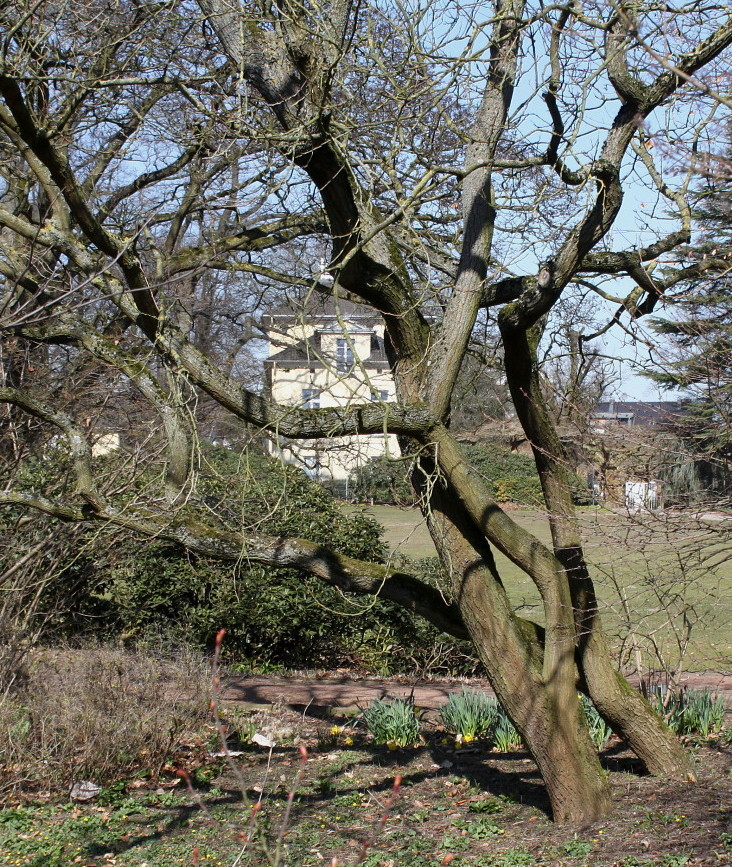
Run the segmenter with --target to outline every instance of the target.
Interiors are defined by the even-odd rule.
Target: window
[[[321,466],[320,461],[320,456],[317,452],[313,455],[306,455],[303,460],[302,467],[305,472],[309,477],[317,480],[320,475]]]
[[[338,338],[336,342],[336,357],[337,369],[340,371],[349,370],[353,365],[353,353],[352,348],[345,338]]]
[[[374,402],[378,401],[381,402],[387,402],[389,398],[388,391],[384,390],[378,391],[371,391],[371,401]]]
[[[307,409],[316,409],[320,408],[320,393],[317,389],[311,388],[303,389],[301,394],[302,408]]]

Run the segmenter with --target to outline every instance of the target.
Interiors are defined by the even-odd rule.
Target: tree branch
[[[393,602],[425,619],[445,633],[465,640],[468,636],[457,607],[446,603],[441,592],[411,575],[389,567],[340,555],[320,545],[297,538],[282,538],[227,532],[179,514],[171,518],[151,512],[119,511],[108,505],[91,510],[57,503],[43,496],[26,491],[0,491],[0,505],[18,505],[36,510],[68,522],[99,522],[131,530],[144,537],[165,540],[179,544],[188,551],[219,560],[240,563],[258,563],[272,567],[297,569],[320,578],[324,582],[345,592],[373,596]]]
[[[10,403],[41,419],[53,424],[63,432],[70,449],[77,481],[77,490],[81,497],[92,507],[96,509],[104,508],[106,504],[95,484],[91,464],[91,453],[86,434],[69,416],[34,398],[26,392],[15,388],[0,387],[0,402]]]
[[[46,167],[65,200],[69,209],[87,237],[99,250],[117,260],[134,295],[135,303],[139,310],[147,319],[148,329],[154,330],[154,324],[159,314],[157,304],[150,290],[143,270],[129,243],[121,243],[106,231],[93,214],[67,160],[52,143],[45,131],[38,127],[31,112],[25,102],[16,80],[5,75],[0,75],[0,91],[14,118],[19,133],[32,151]]]

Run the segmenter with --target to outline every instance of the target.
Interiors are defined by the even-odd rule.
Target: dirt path
[[[288,677],[257,677],[233,676],[223,679],[223,700],[253,704],[268,704],[280,701],[287,705],[302,708],[309,706],[326,707],[363,707],[373,700],[384,696],[404,698],[413,696],[415,706],[434,709],[444,704],[450,693],[459,691],[462,685],[492,693],[488,682],[483,680],[459,681],[435,681],[412,683],[406,680],[393,680],[338,678],[331,677],[321,678],[303,675]],[[718,672],[701,672],[685,674],[681,679],[682,686],[697,689],[705,688],[724,695],[728,706],[732,710],[732,675]]]

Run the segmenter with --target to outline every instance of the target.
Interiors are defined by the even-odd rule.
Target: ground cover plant
[[[227,730],[230,759],[221,758],[221,743],[212,735],[207,762],[196,767],[181,760],[177,773],[171,769],[152,784],[140,779],[124,779],[105,787],[95,800],[85,804],[37,797],[23,800],[6,798],[0,813],[0,866],[5,867],[68,867],[73,864],[101,867],[234,867],[265,867],[276,862],[282,867],[315,867],[336,858],[339,867],[367,864],[371,867],[535,867],[722,867],[732,859],[729,806],[732,801],[732,753],[713,739],[698,747],[694,764],[699,786],[635,775],[633,757],[614,740],[602,754],[618,806],[616,813],[586,828],[565,829],[551,823],[535,766],[521,747],[504,754],[482,741],[455,745],[433,711],[423,717],[420,742],[396,749],[377,744],[355,717],[321,707],[296,712],[281,705],[249,709],[224,704],[219,715]],[[267,744],[256,744],[252,735],[267,732]]]
[[[658,687],[653,696],[653,704],[657,712],[665,718],[670,728],[679,735],[699,735],[704,738],[721,732],[724,725],[726,710],[724,699],[707,691],[690,689],[673,692],[665,691]]]
[[[612,735],[612,732],[595,708],[590,699],[582,694],[581,699],[582,709],[588,724],[591,738],[598,750],[602,750],[605,746]]]

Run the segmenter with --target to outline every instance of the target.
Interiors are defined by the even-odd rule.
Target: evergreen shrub
[[[465,447],[466,455],[483,478],[490,494],[499,502],[509,502],[521,505],[541,507],[543,503],[541,485],[533,458],[491,443],[478,443]],[[385,456],[372,459],[354,472],[349,483],[350,496],[358,502],[371,502],[403,506],[412,504],[414,500],[408,477],[410,465],[402,461],[389,460]],[[591,501],[590,491],[586,483],[574,473],[569,472],[573,501],[578,505],[588,505]]]
[[[370,597],[346,597],[313,576],[295,569],[274,568],[248,561],[245,545],[236,563],[195,555],[168,541],[143,538],[123,531],[89,525],[57,565],[56,574],[45,589],[47,609],[53,596],[65,595],[53,628],[65,637],[92,636],[98,639],[120,639],[130,646],[152,639],[209,648],[218,629],[227,628],[225,651],[229,659],[253,666],[302,668],[351,667],[386,676],[432,658],[426,649],[441,645],[437,630],[398,606]],[[331,495],[298,469],[251,450],[241,454],[222,448],[204,447],[195,488],[181,510],[181,517],[216,519],[220,529],[308,539],[348,556],[384,563],[387,553],[377,521],[363,513],[345,513]],[[116,504],[132,508],[142,486],[147,495],[163,482],[159,467],[126,472],[129,457],[118,451],[94,460],[101,484],[106,477],[119,492]],[[45,489],[60,489],[73,483],[63,451],[49,455],[40,471]],[[27,486],[39,488],[39,478],[31,477]],[[74,586],[73,599],[63,589]]]
[[[349,479],[349,498],[357,502],[387,504],[402,506],[410,506],[414,504],[414,495],[408,476],[410,465],[403,461],[390,459],[385,456],[378,456],[371,459],[356,469]]]

